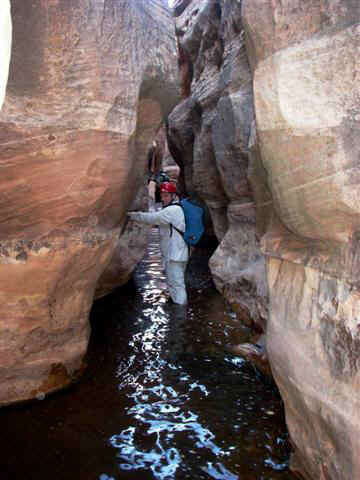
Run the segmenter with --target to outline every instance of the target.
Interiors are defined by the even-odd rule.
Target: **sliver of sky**
[[[168,3],[169,7],[172,7],[175,2],[175,0],[168,0]]]

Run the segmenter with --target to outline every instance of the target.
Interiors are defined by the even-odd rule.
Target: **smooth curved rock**
[[[291,465],[309,479],[351,480],[360,477],[359,443],[360,435],[360,422],[358,392],[359,378],[359,287],[360,257],[359,242],[360,220],[359,182],[360,174],[360,103],[360,66],[358,53],[360,48],[360,4],[356,1],[305,1],[281,2],[270,0],[244,0],[243,11],[248,49],[254,71],[254,91],[257,127],[257,147],[262,159],[262,179],[267,183],[267,192],[257,197],[257,210],[265,232],[261,241],[263,252],[268,256],[267,267],[270,296],[270,317],[267,330],[267,348],[274,376],[284,400],[288,427],[295,450]],[[270,207],[267,197],[269,191],[272,202]]]
[[[12,32],[12,28],[10,8],[10,4],[9,0],[2,0],[0,7],[0,42],[1,46],[0,55],[0,110],[2,106],[5,96],[5,94],[8,77],[11,49]]]
[[[173,22],[164,2],[157,0],[123,0],[115,2],[48,0],[12,0],[13,32],[13,51],[6,100],[0,116],[0,162],[2,174],[0,184],[0,261],[2,265],[0,276],[1,294],[0,319],[0,405],[44,395],[69,383],[81,368],[89,337],[88,315],[96,288],[99,296],[124,283],[144,252],[146,233],[133,228],[122,235],[127,210],[142,204],[141,192],[133,204],[137,192],[145,183],[146,153],[157,130],[177,98],[176,48]],[[103,272],[110,263],[109,272]]]

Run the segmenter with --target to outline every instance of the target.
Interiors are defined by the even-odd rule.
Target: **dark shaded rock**
[[[187,78],[183,67],[183,84],[186,97],[170,114],[168,125],[169,148],[174,158],[180,166],[185,193],[199,198],[205,203],[210,214],[213,230],[220,244],[210,261],[210,268],[217,288],[244,318],[250,319],[256,328],[263,331],[266,323],[268,301],[264,259],[259,247],[253,194],[249,181],[249,144],[254,113],[253,108],[252,77],[246,54],[244,31],[242,27],[240,2],[207,0],[190,3],[175,22],[182,62],[187,64],[186,70],[191,76]]]

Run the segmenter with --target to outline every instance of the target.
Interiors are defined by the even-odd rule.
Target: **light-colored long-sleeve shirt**
[[[189,254],[188,247],[180,233],[175,228],[171,228],[170,225],[172,225],[181,231],[185,231],[185,220],[183,210],[179,205],[170,205],[156,212],[129,212],[130,218],[142,223],[159,226],[160,240],[160,249],[165,261],[176,261],[187,262]]]

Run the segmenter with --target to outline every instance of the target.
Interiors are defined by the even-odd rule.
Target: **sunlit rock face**
[[[89,337],[88,316],[96,288],[99,296],[124,283],[141,257],[147,239],[145,232],[132,225],[125,226],[126,210],[141,205],[147,150],[154,134],[176,100],[176,46],[173,22],[165,3],[158,0],[120,0],[116,2],[50,0],[12,0],[13,48],[6,100],[0,115],[0,219],[1,223],[0,236],[0,405],[40,396],[68,384],[81,368]]]
[[[177,2],[175,12],[179,13],[176,23],[179,46],[179,64],[184,100],[170,113],[168,130],[170,151],[182,169],[186,192],[199,197],[205,202],[209,210],[214,230],[220,245],[211,259],[210,267],[217,288],[231,303],[244,321],[255,326],[260,331],[264,330],[267,316],[267,288],[265,278],[265,262],[258,245],[254,200],[248,177],[249,173],[249,146],[251,127],[254,118],[251,70],[247,59],[241,15],[241,3],[230,0],[203,0],[188,2]]]
[[[258,204],[259,220],[265,229],[261,247],[266,255],[270,298],[270,318],[267,331],[267,346],[273,372],[285,403],[287,421],[295,452],[292,465],[308,479],[352,480],[360,477],[360,403],[359,399],[360,365],[359,346],[360,291],[359,286],[360,262],[360,187],[360,65],[358,53],[360,49],[360,5],[358,1],[348,0],[278,2],[270,0],[243,0],[243,14],[248,50],[254,74],[254,90],[257,130],[256,148],[262,157],[262,165],[257,164],[265,188]],[[269,197],[274,207],[269,208]]]
[[[0,110],[4,100],[8,76],[9,65],[10,59],[11,45],[12,33],[12,27],[10,9],[10,4],[9,0],[3,0],[0,5],[0,42],[1,46],[0,53]]]

